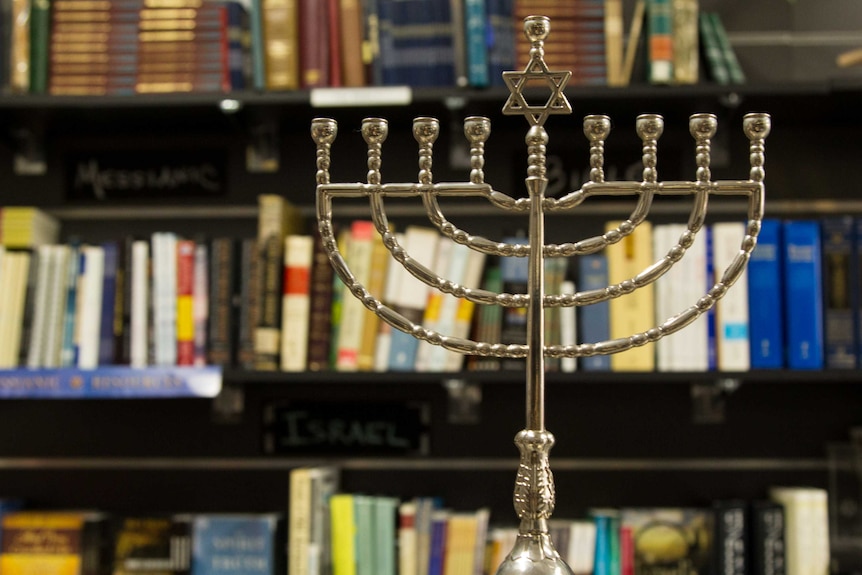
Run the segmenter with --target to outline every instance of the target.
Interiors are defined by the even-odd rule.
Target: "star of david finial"
[[[503,115],[523,115],[532,126],[543,126],[549,115],[566,114],[572,113],[572,107],[563,92],[571,76],[571,71],[550,71],[543,58],[544,51],[543,44],[550,31],[550,19],[543,16],[528,16],[525,20],[524,29],[527,37],[531,43],[530,60],[523,71],[508,71],[502,73],[503,79],[511,94],[505,103],[502,111]],[[545,83],[551,90],[550,96],[543,106],[529,105],[523,94],[523,89],[529,85],[534,85],[538,83]]]

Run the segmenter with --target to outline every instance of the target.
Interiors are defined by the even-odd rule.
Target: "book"
[[[209,264],[209,246],[206,240],[199,240],[194,242],[192,300],[192,315],[194,327],[193,346],[193,365],[203,366],[208,364],[208,335],[209,313],[209,279],[210,275]]]
[[[280,341],[284,270],[284,242],[288,235],[301,233],[301,218],[297,208],[280,195],[274,194],[259,194],[258,199],[258,233],[257,237],[259,253],[258,317],[254,333],[254,342],[255,370],[277,370],[280,364],[279,356],[281,349]]]
[[[622,0],[605,0],[605,17],[604,26],[606,50],[607,72],[607,82],[609,86],[624,86],[623,71],[623,31],[624,25]]]
[[[823,365],[823,316],[821,238],[819,222],[812,220],[791,220],[785,222],[783,227],[784,253],[784,308],[786,324],[787,367],[791,369],[821,369]]]
[[[285,237],[284,260],[284,285],[282,305],[281,369],[285,371],[302,371],[306,369],[308,354],[310,312],[312,295],[310,288],[310,280],[313,255],[313,237],[306,235],[292,234]]]
[[[260,293],[260,261],[258,243],[256,238],[244,238],[240,243],[239,266],[240,276],[238,289],[239,295],[239,306],[237,338],[236,364],[245,369],[254,369],[255,363],[255,331],[258,325]]]
[[[713,555],[713,513],[711,509],[666,507],[668,508],[623,508],[620,512],[621,525],[630,527],[632,534],[635,573],[646,575],[673,572],[691,575],[708,572]]]
[[[236,340],[235,334],[237,319],[234,306],[236,291],[238,264],[237,244],[233,237],[214,237],[209,242],[209,306],[207,330],[207,363],[211,365],[230,366],[234,363],[234,348]]]
[[[118,284],[120,261],[120,245],[118,241],[107,241],[101,243],[104,253],[104,269],[102,279],[102,300],[101,319],[99,329],[99,338],[98,365],[109,365],[114,362],[116,338],[115,339],[116,307],[118,296]],[[65,308],[65,293],[62,300]]]
[[[402,278],[396,298],[393,302],[393,309],[415,324],[421,324],[424,309],[429,291],[429,287],[411,275]],[[403,247],[409,258],[427,268],[433,264],[438,243],[439,234],[435,229],[418,226],[408,226],[405,231],[405,237]],[[389,357],[389,369],[393,371],[413,371],[419,342],[410,334],[394,329],[391,336],[391,345]]]
[[[181,574],[189,572],[191,567],[191,517],[187,515],[129,515],[114,518],[111,522],[110,539],[113,543],[112,574],[117,575],[147,575],[159,573]]]
[[[717,33],[714,27],[712,18],[708,12],[699,12],[698,19],[701,45],[708,71],[710,76],[713,81],[720,85],[726,85],[730,83],[730,73],[722,52],[722,47],[717,36]]]
[[[608,279],[610,284],[614,285],[633,278],[653,263],[652,244],[652,224],[645,220],[630,234],[617,243],[608,246],[605,251],[608,263]],[[654,284],[648,284],[628,294],[609,300],[610,337],[614,339],[631,336],[651,329],[654,323],[655,289]],[[655,364],[655,344],[649,343],[611,356],[611,368],[615,371],[653,371]],[[619,222],[609,222],[604,229],[609,230],[618,228]]]
[[[856,316],[859,304],[858,285],[859,280],[857,247],[855,238],[856,230],[855,219],[851,216],[825,218],[821,221],[823,270],[822,275],[824,335],[824,359],[825,367],[833,369],[855,369],[858,362],[857,320]]]
[[[49,283],[47,300],[47,319],[45,327],[45,338],[41,363],[42,367],[58,367],[62,359],[62,349],[64,335],[67,291],[65,281],[64,272],[68,269],[70,252],[69,246],[60,244],[51,246],[51,252],[49,256],[51,271],[48,279]]]
[[[279,544],[283,536],[283,517],[275,513],[217,514],[195,514],[192,520],[192,542],[191,575],[225,575],[239,572],[251,574],[274,575],[283,572],[283,549]]]
[[[785,363],[784,330],[782,242],[781,235],[782,225],[779,219],[764,218],[761,223],[761,229],[757,243],[749,258],[748,277],[750,360],[752,369],[781,369]]]
[[[372,248],[369,277],[366,286],[369,293],[379,299],[383,296],[386,286],[390,266],[394,265],[391,254],[383,242],[383,237],[375,231],[372,241]],[[382,322],[378,316],[371,311],[367,309],[363,323],[363,332],[358,352],[357,364],[359,371],[373,371],[375,367],[376,345]]]
[[[441,330],[449,330],[448,326],[451,315],[450,306],[455,308],[454,315],[454,324],[451,330],[453,336],[459,338],[468,338],[475,319],[476,304],[464,298],[459,300],[451,297],[444,300],[441,313],[442,323]],[[485,269],[486,257],[484,253],[474,250],[468,250],[467,260],[463,274],[463,286],[472,290],[479,286]],[[432,367],[441,355],[446,359],[442,370],[453,372],[461,371],[465,364],[465,355],[460,353],[439,348],[433,352],[431,361]]]
[[[648,41],[649,81],[653,84],[670,84],[674,81],[673,29],[673,14],[671,0],[648,0]]]
[[[699,62],[700,58],[699,43],[699,0],[671,0],[672,16],[673,71],[673,83],[678,85],[691,84],[697,83],[699,78]]]
[[[43,366],[44,347],[49,319],[48,309],[49,305],[49,287],[52,281],[52,263],[54,250],[49,246],[45,245],[36,249],[38,269],[36,275],[36,286],[33,296],[34,304],[29,341],[27,347],[27,355],[26,366],[32,368],[38,368]]]
[[[416,522],[417,506],[415,500],[409,500],[401,503],[398,508],[398,573],[404,575],[418,575],[418,556]]]
[[[470,86],[475,87],[485,87],[489,85],[488,40],[489,34],[488,28],[489,22],[485,0],[464,0],[465,39],[467,62],[467,79]]]
[[[713,502],[714,520],[715,546],[713,572],[721,574],[734,575],[746,575],[750,562],[751,542],[748,503],[741,500],[719,500]]]
[[[748,271],[743,271],[734,284],[716,304],[715,309],[717,356],[717,368],[723,371],[747,371],[750,367],[748,296]],[[745,223],[739,222],[718,222],[712,225],[713,243],[713,262],[716,278],[724,281],[723,275],[741,252],[741,246],[746,233]]]
[[[176,365],[194,365],[194,342],[195,334],[193,302],[194,294],[193,290],[194,282],[194,257],[195,241],[188,239],[179,239],[176,243],[176,315]]]
[[[375,540],[374,507],[374,496],[358,493],[353,495],[354,511],[356,530],[355,555],[356,559],[356,575],[374,575],[379,570],[375,562],[375,546],[379,543]]]
[[[361,300],[356,297],[344,286],[336,359],[335,368],[339,371],[359,371],[359,354],[364,334],[364,323],[370,314]],[[347,244],[347,253],[343,255],[351,273],[356,281],[367,288],[372,274],[372,257],[374,249],[375,225],[369,220],[354,220],[351,225],[350,238]]]
[[[150,244],[144,240],[135,240],[132,247],[131,288],[130,347],[130,366],[138,368],[146,366],[148,362],[149,339],[150,327],[150,284],[151,280],[150,267]]]
[[[397,545],[398,540],[397,529],[399,501],[396,497],[380,496],[374,496],[373,501],[374,549],[374,556],[373,563],[379,575],[394,575],[398,574]]]
[[[266,90],[291,90],[300,88],[300,77],[298,11],[298,0],[261,0],[261,5],[265,84]]]
[[[316,227],[313,232],[313,257],[309,290],[313,295],[310,301],[308,343],[307,369],[311,371],[319,371],[328,369],[329,363],[331,340],[331,329],[333,282],[334,271],[324,248],[319,231]]]
[[[47,89],[48,69],[48,38],[50,26],[50,0],[36,0],[31,3],[29,23],[30,27],[29,88],[30,93],[37,94],[45,94]]]
[[[388,370],[391,347],[392,335],[395,330],[390,324],[381,320],[378,324],[378,330],[375,340],[374,371],[384,371]],[[409,273],[402,265],[389,262],[381,302],[393,310],[399,295],[400,286],[403,279],[409,277]],[[404,245],[404,234],[396,232],[395,237],[399,245]]]
[[[449,522],[451,511],[447,509],[436,508],[431,511],[430,519],[427,575],[445,575],[445,562],[447,547]]]
[[[331,526],[332,562],[332,575],[356,575],[356,528],[353,495],[348,493],[336,493],[330,499]]]
[[[511,294],[527,294],[529,270],[527,257],[511,257],[500,257],[500,270],[502,282],[502,291]],[[507,307],[502,310],[500,333],[500,341],[505,344],[527,344],[527,307]],[[502,358],[500,364],[502,369],[523,370],[525,365],[525,359]],[[527,244],[527,238],[511,236],[504,238],[504,242],[514,244]]]
[[[420,324],[424,327],[439,332],[443,303],[445,294],[434,288],[428,291],[427,301]],[[440,238],[437,247],[432,272],[437,277],[449,278],[448,274],[451,270],[452,253],[457,245],[447,239]],[[426,341],[418,342],[414,369],[418,372],[425,372],[433,370],[430,362],[432,351],[436,346]],[[443,366],[439,364],[437,370],[441,370]],[[460,278],[451,280],[459,283]],[[461,266],[465,263],[462,259]]]
[[[749,522],[748,527],[749,538],[748,543],[748,555],[750,559],[750,574],[755,575],[784,575],[786,571],[786,565],[787,547],[785,537],[785,513],[784,506],[780,503],[763,499],[751,501],[748,511]]]
[[[474,340],[492,343],[500,343],[501,337],[503,307],[495,305],[482,305],[477,315],[474,330]],[[486,266],[482,280],[481,288],[492,293],[501,293],[503,289],[503,282],[500,267],[495,261]],[[475,356],[470,356],[468,364],[469,370],[481,370],[494,371],[500,369],[500,359],[495,357],[483,357]]]
[[[363,22],[364,18],[362,2],[358,0],[339,0],[340,52],[341,71],[340,84],[345,87],[360,87],[366,85],[365,65],[363,61]]]
[[[68,573],[95,574],[100,573],[100,566],[107,564],[109,558],[105,515],[94,511],[52,511],[18,510],[2,515],[2,549],[0,553],[0,569],[4,573],[15,574],[38,573]]]
[[[331,85],[330,74],[330,42],[328,2],[317,0],[299,0],[299,43],[300,87],[304,89],[327,86]]]
[[[782,505],[784,514],[784,531],[786,555],[786,575],[827,575],[830,571],[830,556],[828,514],[828,497],[826,489],[800,486],[774,486],[769,489],[769,499]]]
[[[578,314],[579,330],[583,342],[594,343],[610,340],[610,326],[609,303],[606,301],[595,304],[581,307]],[[589,291],[603,288],[609,285],[606,254],[602,253],[579,256],[578,261],[578,281],[582,291]],[[581,368],[586,371],[603,371],[610,370],[610,355],[595,355],[579,359]]]
[[[569,307],[559,308],[560,338],[560,344],[567,346],[573,346],[577,344],[577,312],[575,306],[567,306]],[[560,360],[560,372],[569,373],[576,371],[577,367],[577,359],[573,357],[565,357]],[[566,294],[571,294],[575,293],[576,289],[574,282],[567,280],[561,281],[561,293]]]
[[[746,77],[733,47],[730,42],[726,31],[720,16],[717,12],[709,12],[708,15],[711,21],[715,39],[719,47],[728,72],[729,83],[736,84],[745,83]]]
[[[331,567],[330,522],[328,500],[337,490],[339,482],[339,472],[335,467],[300,467],[290,471],[290,497],[288,515],[288,563],[290,573],[305,575],[324,575],[330,572]]]
[[[3,347],[0,353],[3,368],[18,367],[22,338],[23,323],[25,319],[25,311],[30,271],[31,256],[29,252],[7,252],[2,257],[3,267],[2,272],[3,290],[2,318],[0,322],[3,332]]]
[[[85,245],[82,249],[82,266],[79,278],[79,290],[80,304],[78,308],[79,319],[76,332],[77,358],[77,367],[85,369],[92,369],[98,366],[99,336],[102,308],[104,267],[105,263],[105,254],[103,246],[93,246]]]

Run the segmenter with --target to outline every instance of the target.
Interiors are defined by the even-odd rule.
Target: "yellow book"
[[[294,90],[299,88],[300,80],[298,14],[298,6],[296,0],[262,0],[263,28],[266,77],[265,81],[267,90]]]
[[[370,272],[366,286],[369,292],[379,300],[383,299],[387,275],[391,261],[391,256],[389,251],[383,243],[382,237],[375,230],[372,249]],[[377,337],[380,327],[380,320],[376,314],[366,309],[363,324],[362,342],[359,349],[358,362],[359,371],[373,371]]]
[[[288,572],[292,575],[309,575],[310,571],[309,558],[309,549],[311,537],[311,468],[297,468],[290,471],[290,500],[288,520]]]
[[[100,520],[101,515],[84,512],[51,512],[21,511],[5,515],[2,522],[3,542],[3,551],[0,555],[0,571],[5,575],[26,575],[40,573],[49,573],[53,575],[78,575],[86,570],[85,562],[92,554],[92,545],[97,544],[98,531],[89,526]]]
[[[652,225],[648,222],[642,222],[634,232],[617,243],[606,247],[609,283],[613,285],[633,278],[653,264],[652,243]],[[654,327],[654,286],[650,284],[620,297],[610,300],[609,305],[611,339],[627,337],[646,331]],[[611,356],[611,368],[615,371],[652,371],[655,366],[655,343],[649,343]],[[606,231],[618,227],[619,222],[609,222],[606,226]]]
[[[356,534],[356,529],[354,509],[354,496],[350,494],[335,494],[330,499],[331,527],[331,538],[333,567],[333,575],[356,575],[356,550],[355,546]]]

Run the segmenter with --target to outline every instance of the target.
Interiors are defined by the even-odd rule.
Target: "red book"
[[[194,309],[193,305],[194,261],[195,243],[191,240],[178,240],[177,245],[177,312],[176,316],[177,360],[177,365],[194,365]]]

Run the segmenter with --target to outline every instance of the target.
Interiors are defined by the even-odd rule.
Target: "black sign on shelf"
[[[287,403],[271,404],[265,407],[263,446],[266,453],[285,455],[423,455],[429,452],[428,426],[430,417],[430,405],[417,402],[360,402],[291,401]]]
[[[226,152],[222,149],[168,149],[113,152],[108,151],[76,154],[67,158],[67,187],[69,200],[138,200],[152,198],[214,197],[226,193]]]

